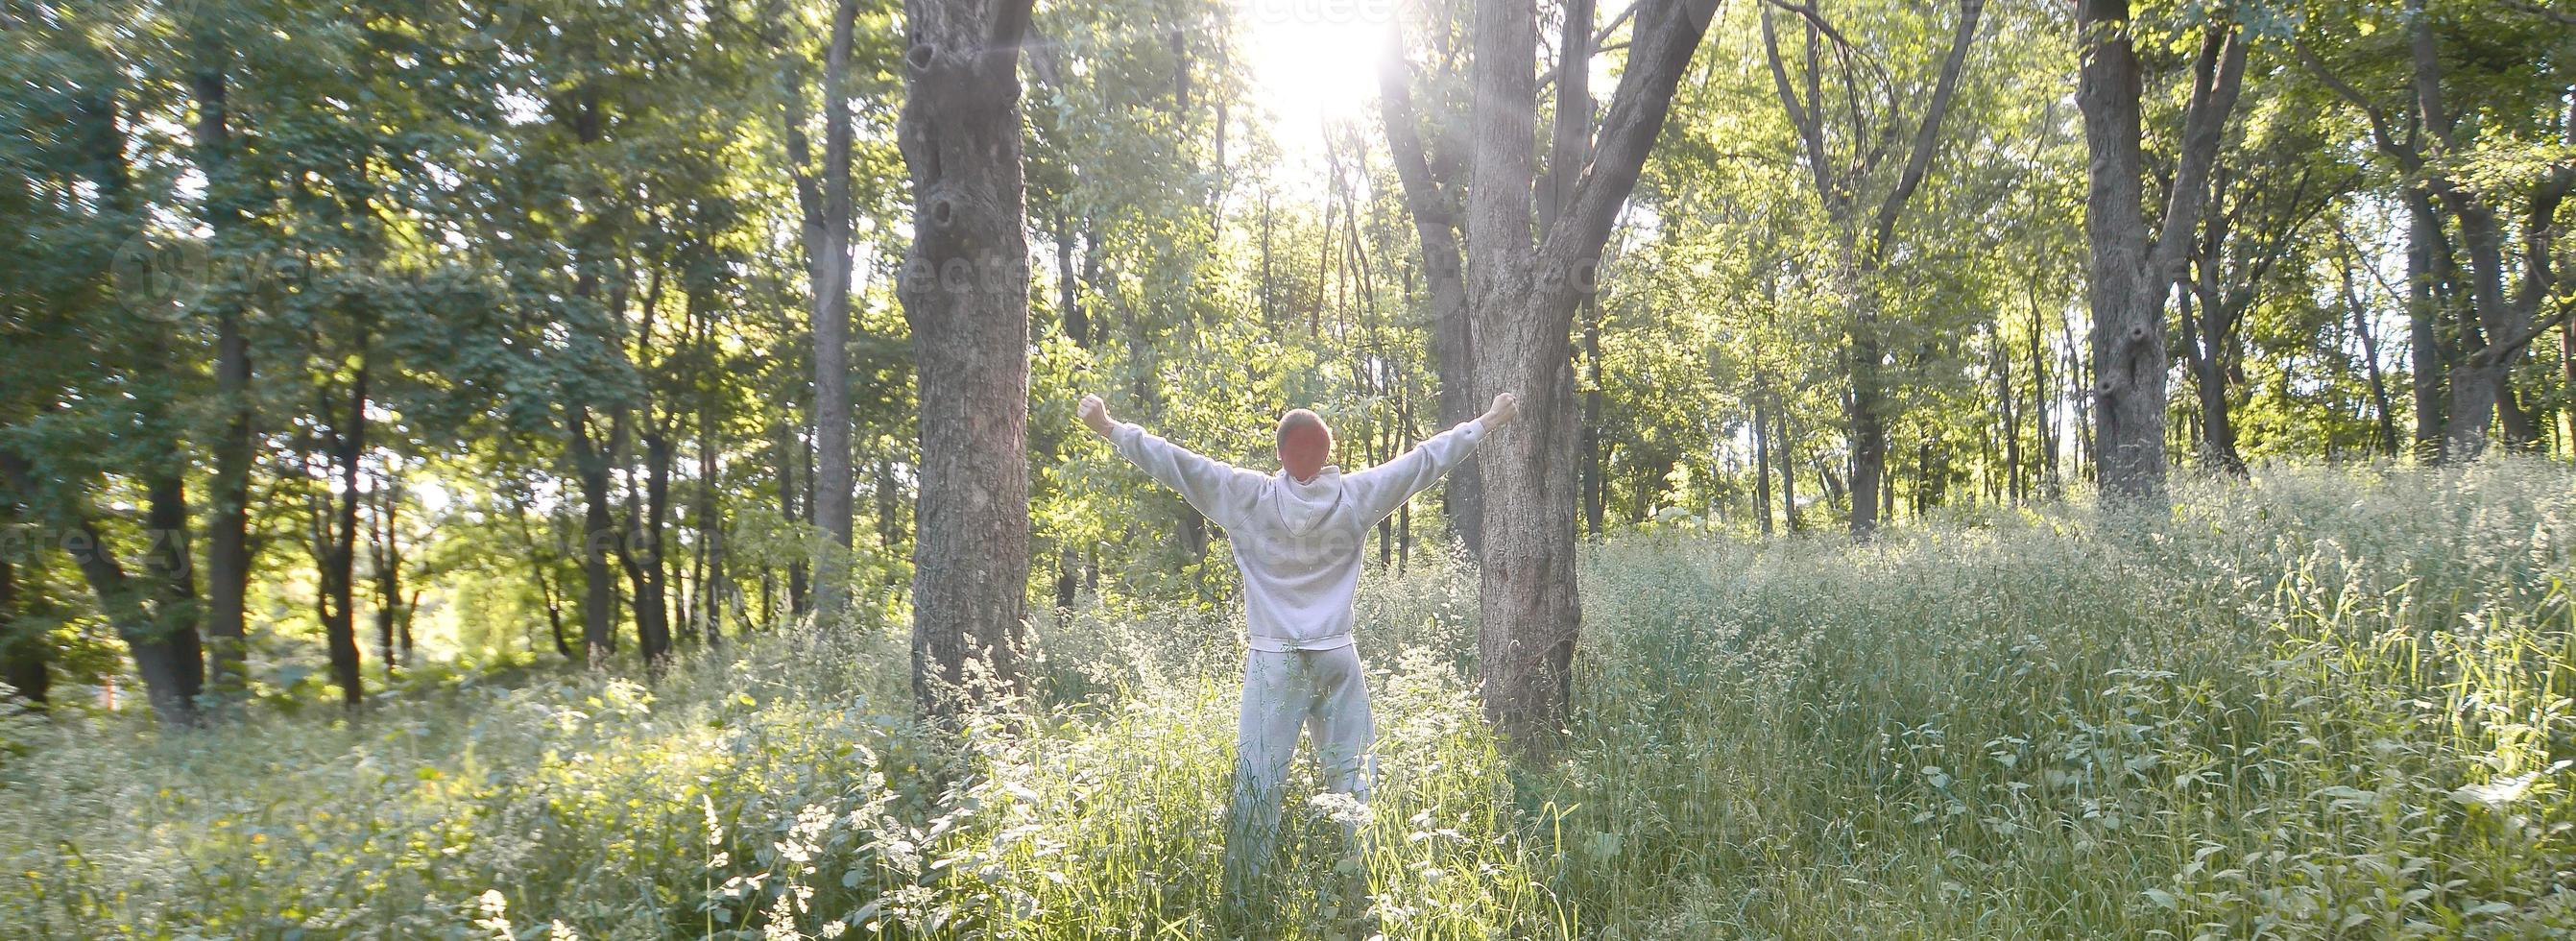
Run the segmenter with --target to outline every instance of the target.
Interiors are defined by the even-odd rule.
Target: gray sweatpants
[[[1234,785],[1227,809],[1226,887],[1231,894],[1248,890],[1273,852],[1280,822],[1285,783],[1301,727],[1312,736],[1322,786],[1327,792],[1351,794],[1366,803],[1374,774],[1373,721],[1363,667],[1353,644],[1327,650],[1248,652],[1238,733],[1238,751]]]

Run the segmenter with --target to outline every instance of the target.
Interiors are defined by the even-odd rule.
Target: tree
[[[812,519],[830,543],[818,556],[815,576],[821,609],[830,614],[845,610],[851,596],[847,559],[853,544],[854,479],[848,354],[855,218],[851,177],[852,146],[851,71],[858,0],[838,0],[833,10],[822,75],[824,146],[821,164],[814,164],[806,134],[801,91],[790,96],[784,134],[800,210],[810,291],[814,394],[813,424],[818,461],[810,491]]]
[[[1590,3],[1570,5],[1558,49],[1556,125],[1544,179],[1537,164],[1537,33],[1534,4],[1524,0],[1479,3],[1473,15],[1469,177],[1464,199],[1464,270],[1476,399],[1516,390],[1526,404],[1522,425],[1482,445],[1480,659],[1486,713],[1518,743],[1543,749],[1562,726],[1580,617],[1575,570],[1578,434],[1571,342],[1574,317],[1584,298],[1597,287],[1599,257],[1671,105],[1673,93],[1716,9],[1713,0],[1642,0],[1635,10],[1625,69],[1597,126],[1588,90],[1594,26]],[[1390,114],[1390,133],[1404,123]]]
[[[256,408],[251,398],[252,366],[245,305],[220,286],[208,285],[206,300],[216,324],[216,396],[223,418],[213,446],[208,513],[206,642],[213,692],[221,698],[236,698],[247,692],[245,603],[254,559],[249,530]],[[188,23],[192,67],[188,83],[198,111],[192,130],[196,161],[206,178],[203,215],[213,233],[211,253],[238,260],[247,221],[229,98],[233,48],[226,26],[230,21],[197,4]]]
[[[2522,61],[2444,57],[2445,32],[2508,37],[2544,21],[2519,9],[2511,20],[2484,21],[2447,6],[2437,12],[2421,0],[2409,0],[2394,35],[2403,38],[2402,51],[2368,41],[2381,30],[2351,30],[2359,39],[2319,31],[2341,46],[2321,49],[2301,37],[2297,51],[2306,70],[2365,119],[2371,145],[2403,175],[2400,197],[2407,205],[2420,250],[2419,283],[2431,283],[2457,264],[2472,319],[2457,325],[2457,361],[2442,363],[2450,395],[2441,403],[2441,459],[2462,461],[2482,454],[2500,417],[2506,445],[2524,447],[2538,438],[2534,421],[2516,400],[2512,371],[2534,340],[2568,319],[2571,307],[2555,300],[2565,276],[2556,270],[2554,239],[2559,211],[2576,180],[2576,168],[2564,160],[2510,158],[2509,151],[2544,152],[2576,138],[2576,97],[2545,55]],[[2331,63],[2327,56],[2341,52],[2370,64],[2402,62],[2405,68],[2384,78],[2399,87],[2402,104],[2392,109],[2346,76],[2363,68]],[[2426,291],[2418,318],[2418,420],[2431,411],[2433,391],[2424,387],[2422,352],[2434,328],[2431,291]]]
[[[1863,93],[1863,84],[1887,84],[1884,66],[1867,62],[1812,4],[1799,10],[1806,21],[1801,93],[1782,58],[1770,4],[1760,10],[1764,52],[1782,106],[1796,132],[1813,187],[1832,223],[1841,258],[1835,269],[1853,306],[1847,324],[1848,413],[1853,499],[1850,525],[1853,536],[1866,538],[1879,524],[1879,495],[1885,485],[1889,426],[1896,416],[1886,376],[1888,355],[1881,282],[1905,207],[1922,184],[1939,150],[1942,123],[1952,103],[1985,4],[1980,0],[1960,0],[1958,21],[1896,176],[1890,182],[1876,179],[1905,122],[1892,105],[1907,96],[1891,85]],[[1841,110],[1854,116],[1848,129],[1832,117],[1835,110],[1825,91],[1822,43],[1827,35],[1834,37],[1840,88],[1848,93]],[[1889,108],[1874,107],[1871,101],[1888,101]]]
[[[77,567],[101,614],[127,646],[157,717],[167,725],[194,724],[204,673],[185,463],[182,404],[194,390],[194,374],[171,366],[191,337],[171,326],[184,318],[184,296],[159,290],[151,274],[188,276],[186,245],[147,232],[159,177],[136,162],[135,138],[144,98],[131,61],[99,42],[110,19],[132,13],[119,4],[52,10],[21,25],[32,45],[8,51],[8,71],[31,91],[8,102],[10,122],[35,133],[12,136],[5,150],[12,180],[0,194],[21,232],[50,231],[6,270],[7,341],[0,344],[0,455],[0,504],[41,527]],[[100,492],[128,480],[133,495],[101,505]],[[140,506],[139,518],[122,510],[128,499]]]
[[[920,462],[912,630],[914,690],[926,714],[948,716],[976,696],[1017,690],[1029,556],[1028,481],[1025,444],[1028,394],[1029,301],[1018,63],[1031,12],[1031,0],[906,0],[905,27],[910,44],[903,54],[906,98],[897,131],[914,194],[913,234],[898,289],[912,332],[919,386]]]
[[[1389,29],[1387,51],[1379,59],[1382,118],[1393,163],[1416,234],[1432,327],[1433,364],[1439,380],[1437,419],[1448,426],[1473,418],[1485,406],[1477,399],[1463,251],[1461,203],[1463,181],[1457,178],[1462,161],[1447,113],[1431,122],[1435,132],[1427,146],[1421,131],[1423,119],[1415,104],[1400,30]],[[1454,532],[1471,556],[1482,552],[1481,465],[1472,459],[1453,468],[1444,485],[1444,512]],[[1591,0],[1577,0],[1588,19]],[[1576,79],[1588,83],[1588,73]]]
[[[2084,117],[2091,185],[2086,207],[2086,232],[2091,254],[2090,291],[2096,473],[2106,499],[2159,507],[2166,499],[2165,414],[2168,364],[2163,296],[2181,279],[2191,237],[2206,197],[2208,176],[2239,93],[2246,59],[2245,38],[2231,21],[2203,25],[2174,170],[2159,227],[2151,230],[2145,215],[2142,104],[2146,72],[2135,47],[2135,25],[2128,0],[2078,0],[2077,17],[2081,51],[2078,102]]]
[[[2218,472],[2242,476],[2246,472],[2232,412],[2231,380],[2242,382],[2242,328],[2274,269],[2303,240],[2313,220],[2337,195],[2335,181],[2321,180],[2312,156],[2327,150],[2323,142],[2293,129],[2275,129],[2270,140],[2254,141],[2219,160],[2212,171],[2208,204],[2189,252],[2179,320],[2186,361],[2198,397],[2197,436],[2202,464]]]

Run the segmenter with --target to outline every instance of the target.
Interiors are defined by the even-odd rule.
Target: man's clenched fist
[[[1095,394],[1086,394],[1080,401],[1078,408],[1078,415],[1083,424],[1099,435],[1108,436],[1116,428],[1118,423],[1111,419],[1106,410],[1104,401]]]

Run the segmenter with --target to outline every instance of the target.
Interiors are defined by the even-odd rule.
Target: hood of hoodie
[[[1312,479],[1302,482],[1295,480],[1284,469],[1275,474],[1269,500],[1287,534],[1303,536],[1312,532],[1331,516],[1344,500],[1343,474],[1337,466],[1327,464]]]

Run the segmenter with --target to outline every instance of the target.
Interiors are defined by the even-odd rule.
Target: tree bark
[[[622,435],[622,422],[613,421],[606,446],[594,439],[588,406],[576,403],[571,406],[568,417],[569,442],[576,476],[583,503],[581,546],[584,579],[583,632],[586,662],[592,670],[606,670],[616,650],[616,615],[619,599],[609,555],[619,537],[612,517],[609,454],[616,449],[615,440]]]
[[[1796,533],[1802,529],[1795,496],[1796,474],[1796,446],[1791,434],[1789,409],[1786,401],[1773,392],[1771,398],[1778,434],[1772,450],[1780,470],[1780,493],[1783,522],[1787,532]]]
[[[1598,301],[1596,296],[1585,301],[1583,322],[1583,358],[1586,374],[1580,421],[1579,442],[1582,458],[1582,499],[1586,531],[1595,541],[1604,537],[1607,487],[1604,477],[1606,465],[1601,438],[1601,424],[1606,406],[1606,393],[1601,389],[1600,339],[1601,327]]]
[[[725,517],[721,499],[723,464],[718,448],[716,405],[704,402],[699,410],[698,449],[699,460],[696,517],[704,574],[699,590],[701,639],[711,649],[721,646],[724,634],[723,625],[730,585],[725,553]]]
[[[2351,317],[2355,332],[2362,346],[2364,365],[2383,453],[2393,460],[2402,454],[2389,391],[2380,360],[2380,349],[2366,304],[2353,276],[2353,267],[2360,260],[2347,257],[2339,267],[2342,300]]]
[[[651,421],[639,436],[645,448],[645,489],[639,502],[631,492],[627,505],[626,537],[619,540],[619,557],[630,583],[639,650],[651,672],[667,668],[672,648],[669,596],[669,571],[664,539],[669,513],[669,474],[674,452],[667,435]]]
[[[98,528],[88,501],[71,483],[39,480],[36,466],[23,455],[0,448],[0,479],[15,493],[14,501],[32,511],[35,517],[66,532],[60,547],[73,559],[97,599],[100,610],[129,649],[157,719],[166,726],[188,726],[197,722],[196,698],[204,685],[201,643],[193,629],[182,632],[168,629],[181,621],[158,610],[160,601],[137,587]]]
[[[2409,219],[2408,276],[2409,359],[2414,418],[2413,449],[2418,460],[2437,461],[2441,453],[2442,430],[2446,423],[2447,362],[2439,336],[2440,312],[2437,295],[2436,243],[2441,239],[2440,222],[2427,196],[2401,187],[2401,200],[2406,204]]]
[[[796,426],[782,419],[776,430],[773,453],[777,476],[779,513],[792,532],[804,524],[805,516],[799,490],[799,469],[805,465],[806,452]],[[790,617],[801,616],[807,609],[807,578],[805,565],[800,561],[790,561],[786,577],[787,613]]]
[[[397,640],[403,596],[400,575],[402,560],[397,526],[400,497],[397,471],[389,467],[383,478],[371,526],[373,547],[371,564],[377,585],[376,614],[379,655],[387,680],[393,679],[404,666]]]
[[[2224,302],[2214,299],[2215,287],[2197,286],[2180,292],[2180,321],[2199,411],[2195,430],[2204,468],[2235,476],[2245,476],[2246,468],[2236,449],[2236,438],[2229,406],[2227,378],[2222,360],[2225,342],[2222,325]],[[2195,299],[2199,300],[2199,311],[2195,313]]]
[[[2003,332],[2002,322],[1999,316],[1992,330],[1996,374],[1996,389],[1999,414],[1997,431],[2000,435],[2004,469],[2002,491],[2006,500],[2015,505],[2022,503],[2026,497],[2020,425],[2021,408],[2013,379],[2011,347]]]
[[[925,715],[948,718],[973,703],[1020,692],[1025,682],[1019,665],[1029,565],[1029,525],[1025,436],[1028,390],[1029,303],[1018,61],[1030,14],[1030,0],[906,0],[905,100],[897,133],[915,195],[914,232],[899,291],[913,335],[919,387],[920,457],[912,631],[914,691]]]
[[[1752,435],[1754,447],[1755,490],[1754,511],[1760,534],[1767,537],[1774,534],[1774,523],[1771,510],[1770,459],[1767,390],[1758,389],[1752,397]]]

